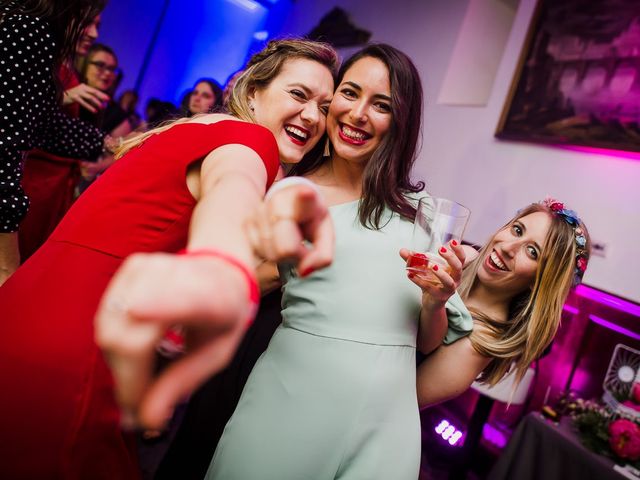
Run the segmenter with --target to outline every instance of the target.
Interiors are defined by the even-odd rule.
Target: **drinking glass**
[[[407,260],[406,269],[432,283],[440,283],[431,269],[434,263],[450,273],[450,267],[448,263],[439,253],[440,248],[452,240],[461,241],[466,226],[470,215],[470,210],[459,203],[444,198],[430,197],[424,197],[419,202],[416,213],[411,244],[412,253]]]

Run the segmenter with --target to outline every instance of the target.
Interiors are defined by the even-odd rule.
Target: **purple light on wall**
[[[594,315],[590,315],[589,317],[591,321],[613,331],[629,337],[635,340],[640,340],[640,334],[638,334],[621,326]]]
[[[486,423],[483,428],[483,438],[491,444],[501,449],[502,449],[506,446],[508,439],[506,435],[501,431],[489,423]]]
[[[446,419],[442,419],[439,424],[434,428],[435,432],[451,446],[455,446],[464,434]]]
[[[596,302],[607,305],[615,309],[635,316],[640,318],[640,305],[635,304],[617,297],[584,285],[579,285],[575,290],[577,295],[581,297],[590,299]]]
[[[621,158],[633,160],[640,160],[640,152],[636,152],[621,150],[616,150],[590,147],[574,145],[566,145],[558,144],[553,146],[555,147],[580,153],[593,154],[606,155]]]
[[[564,310],[572,314],[572,315],[576,315],[579,313],[579,309],[570,305],[565,304],[563,307],[563,311]]]
[[[589,386],[592,385],[593,376],[591,372],[583,368],[578,368],[575,372],[570,385],[570,389],[574,391],[580,392],[584,392],[588,390]]]

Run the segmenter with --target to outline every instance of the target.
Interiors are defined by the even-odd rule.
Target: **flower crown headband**
[[[580,226],[580,219],[575,211],[565,208],[564,204],[550,197],[546,197],[540,204],[546,206],[553,213],[562,219],[571,226],[573,227],[574,231],[576,247],[576,261],[574,273],[574,286],[580,284],[587,266],[587,260],[588,256],[586,246],[587,240],[583,230]]]

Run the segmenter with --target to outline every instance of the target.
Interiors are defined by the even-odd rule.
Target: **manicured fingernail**
[[[310,267],[301,272],[300,275],[301,277],[305,277],[309,275],[314,272],[314,268]]]
[[[448,250],[444,247],[441,247],[440,252],[441,253],[446,253],[447,251]]]
[[[433,270],[436,271],[438,271],[439,268],[438,265],[434,264],[433,266]]]
[[[452,240],[451,244],[453,245],[451,246],[457,246],[458,244],[459,243],[455,240]]]

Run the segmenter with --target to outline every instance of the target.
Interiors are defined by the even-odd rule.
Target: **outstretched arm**
[[[202,381],[225,365],[233,353],[254,307],[248,300],[249,284],[247,276],[234,265],[215,255],[198,256],[159,254],[134,254],[125,261],[106,291],[97,314],[96,337],[113,370],[117,397],[125,414],[152,428],[162,425],[172,410],[173,405]],[[187,182],[198,203],[193,213],[187,250],[216,250],[232,257],[253,271],[255,261],[252,249],[243,231],[243,223],[263,197],[266,180],[266,171],[258,155],[247,147],[239,145],[227,145],[217,149],[207,156],[199,169],[189,173]],[[189,327],[189,340],[193,340],[189,354],[166,370],[158,379],[152,379],[155,346],[169,325],[183,324]]]
[[[260,203],[266,181],[266,173],[259,158],[253,151],[238,145],[229,145],[218,149],[207,157],[195,182],[192,174],[187,180],[198,202],[192,218],[188,249],[198,255],[137,254],[127,260],[112,281],[103,298],[97,317],[97,340],[105,352],[114,374],[117,397],[123,409],[124,417],[151,429],[160,428],[170,416],[176,402],[229,362],[255,310],[252,288],[255,284],[253,273],[257,260],[243,227]],[[157,380],[152,378],[155,347],[168,326],[182,324],[186,327],[187,355],[172,364]],[[308,207],[278,212],[291,215],[281,222],[290,222],[299,237],[314,241],[322,253],[328,245],[332,247],[332,228],[308,228]],[[304,197],[293,195],[285,204],[291,201],[303,202]],[[264,256],[277,261],[280,254]],[[224,255],[209,254],[213,249]],[[239,268],[237,264],[243,264],[248,268]],[[236,259],[230,262],[226,256]]]

